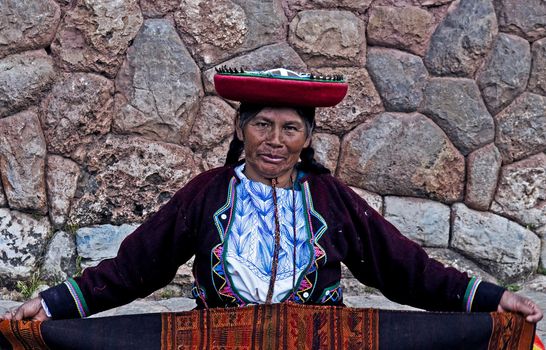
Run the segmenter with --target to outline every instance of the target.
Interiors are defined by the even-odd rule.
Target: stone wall
[[[318,158],[405,233],[423,245],[438,259],[491,280],[521,281],[545,264],[546,199],[546,3],[541,0],[264,0],[121,0],[5,0],[0,15],[0,286],[13,289],[17,281],[39,280],[52,284],[114,254],[121,240],[195,174],[222,164],[229,142],[236,105],[216,97],[212,83],[214,68],[221,65],[259,69],[282,67],[322,74],[344,74],[351,85],[346,100],[336,107],[318,111],[318,127],[313,140]],[[174,283],[178,293],[189,281],[188,268],[182,268]],[[362,291],[362,287],[347,277],[349,293]]]

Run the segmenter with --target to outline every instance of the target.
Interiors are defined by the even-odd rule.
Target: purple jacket
[[[342,261],[360,282],[378,289],[391,300],[429,310],[454,311],[495,311],[504,289],[496,285],[474,279],[429,257],[421,247],[404,236],[346,185],[330,175],[307,174],[298,180],[298,193],[302,196],[307,218],[306,226],[314,255],[306,271],[296,285],[298,290],[290,298],[297,303],[342,305],[342,293],[339,285]],[[123,241],[116,257],[101,262],[98,266],[86,269],[82,275],[40,293],[54,318],[84,317],[146,296],[169,283],[173,278],[179,266],[195,255],[194,272],[196,283],[193,291],[199,307],[219,307],[241,306],[246,304],[232,287],[224,268],[223,242],[230,229],[232,213],[236,202],[235,187],[239,181],[232,167],[222,167],[202,173],[177,192],[171,200]]]

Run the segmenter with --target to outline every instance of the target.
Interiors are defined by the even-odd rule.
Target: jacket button
[[[309,293],[308,292],[304,292],[303,295],[304,298],[308,298],[309,297]]]
[[[219,217],[223,220],[225,220],[227,217],[227,215],[225,214],[223,214]]]

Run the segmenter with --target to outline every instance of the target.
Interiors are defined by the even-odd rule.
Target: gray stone
[[[66,71],[94,72],[103,73],[111,78],[115,76],[121,64],[127,48],[137,33],[143,21],[142,15],[137,0],[126,0],[122,1],[100,0],[88,1],[78,0],[70,3],[74,6],[66,7],[59,27],[51,48],[57,64]]]
[[[471,77],[480,65],[482,59],[488,52],[498,31],[494,8],[490,0],[460,0],[448,14],[435,30],[425,57],[425,64],[431,73],[438,75],[451,75]]]
[[[496,125],[496,129],[495,142],[501,153],[504,163],[509,163],[546,150],[546,97],[530,93],[524,93],[517,98],[514,102],[495,117]]]
[[[47,171],[46,178],[49,208],[49,215],[52,225],[56,228],[61,228],[66,222],[66,218],[69,212],[71,201],[75,194],[78,180],[80,174],[80,170],[77,164],[70,160],[57,155],[49,155],[47,159]]]
[[[38,50],[11,55],[0,60],[0,118],[21,110],[35,103],[41,97],[42,93],[48,89],[55,77],[55,73],[53,65],[53,61],[49,58],[44,50]]]
[[[370,75],[381,96],[384,105],[387,110],[392,111],[408,112],[415,111],[422,101],[423,96],[423,92],[428,76],[426,69],[419,57],[410,54],[395,50],[378,48],[369,48],[367,55],[367,67]]]
[[[327,74],[325,75],[339,74],[343,75],[349,83],[349,89],[347,94],[343,101],[334,107],[317,109],[316,121],[318,129],[324,131],[341,136],[369,118],[384,110],[379,96],[372,81],[369,76],[367,70],[362,68],[324,68],[316,70],[318,74]]]
[[[515,36],[500,33],[497,38],[493,46],[491,54],[482,71],[478,73],[477,81],[488,109],[493,114],[497,113],[509,104],[520,94],[524,91],[528,81],[531,64],[530,44],[525,40]]]
[[[546,3],[542,0],[527,0],[523,1],[517,0],[495,0],[497,14],[500,30],[521,36],[531,41],[539,39],[546,36]]]
[[[37,114],[32,109],[0,120],[0,173],[5,192],[9,205],[12,209],[35,212],[43,215],[47,214],[45,171],[45,165],[46,145]]]
[[[490,213],[471,210],[461,203],[455,203],[452,208],[453,212],[452,237],[451,246],[480,264],[485,269],[501,279],[509,282],[525,277],[537,268],[540,254],[540,240],[534,233],[515,223],[503,217]]]
[[[309,66],[317,67],[330,66],[362,66],[365,62],[366,49],[365,26],[364,22],[351,12],[347,11],[321,10],[300,11],[292,21],[291,20],[288,40]]]
[[[427,11],[418,7],[412,6],[397,7],[391,6],[374,6],[370,12],[370,16],[367,27],[367,32],[368,44],[402,49],[418,55],[423,56],[435,27],[434,19],[432,15]]]
[[[82,226],[107,223],[120,224],[127,222],[139,222],[155,211],[163,204],[197,172],[196,161],[193,154],[189,148],[171,144],[152,141],[139,137],[110,135],[93,146],[86,159],[87,171],[82,174],[76,195],[72,205],[69,217],[70,222]]]
[[[355,187],[351,187],[352,191],[353,190],[370,205],[373,209],[377,211],[378,213],[383,214],[383,198],[378,194]]]
[[[504,166],[502,169],[496,194],[493,202],[491,206],[491,210],[502,215],[516,220],[530,229],[542,233],[546,225],[546,154],[540,152],[539,154],[509,165]]]
[[[98,136],[103,135],[109,132],[112,124],[114,99],[113,100],[114,84],[110,80],[95,74],[77,73],[63,75],[52,89],[49,95],[41,103],[42,110],[41,117],[49,151],[69,157],[79,161],[85,156],[86,148],[94,143]]]
[[[0,253],[0,280],[9,284],[5,281],[11,279],[14,281],[28,278],[35,272],[47,241],[47,237],[51,229],[47,217],[35,218],[33,216],[3,208],[0,208]]]
[[[151,19],[145,21],[144,25],[127,52],[127,59],[124,63],[116,79],[116,116],[114,122],[114,130],[123,133],[133,133],[141,135],[149,139],[174,143],[178,143],[187,140],[196,113],[199,107],[199,99],[203,94],[199,69],[184,46],[174,27],[169,21],[160,19]]]
[[[449,242],[449,232],[450,208],[446,205],[436,202],[419,198],[385,196],[385,204],[384,217],[397,228],[403,235],[425,247],[437,247],[444,248],[448,246]]]
[[[60,17],[61,12],[59,6],[52,0],[27,1],[11,0],[4,0],[0,7],[0,58],[18,52],[46,47],[53,39]]]
[[[57,283],[75,275],[77,270],[76,261],[76,247],[74,234],[62,231],[57,231],[48,244],[40,274],[41,278],[52,282]]]
[[[97,265],[102,260],[115,257],[117,253],[122,241],[126,237],[136,229],[138,225],[125,224],[118,226],[108,225],[99,225],[91,227],[84,227],[77,230],[75,239],[76,243],[77,254],[82,257],[81,264],[82,268],[85,268]]]
[[[216,1],[196,0],[182,0],[178,9],[174,14],[177,28],[182,33],[182,38],[200,66],[210,66],[221,62],[238,53],[252,50],[261,46],[283,41],[286,37],[286,20],[280,2],[271,0],[263,1],[220,0]]]
[[[318,162],[322,164],[327,168],[334,174],[336,170],[339,156],[340,144],[339,138],[335,135],[323,133],[315,133],[312,137],[312,146],[315,151],[314,157]]]
[[[532,45],[532,66],[531,73],[528,86],[530,92],[532,92],[543,95],[546,95],[546,38],[536,41]]]
[[[225,62],[217,67],[226,65],[233,68],[240,68],[256,70],[265,70],[280,67],[297,71],[306,71],[306,65],[294,50],[286,43],[280,43],[262,47],[242,56],[238,56]],[[207,69],[203,75],[204,84],[206,93],[212,94],[216,93],[214,87],[213,78],[215,74],[215,68]]]
[[[342,149],[338,169],[338,176],[349,185],[367,189],[384,195],[388,194],[423,197],[427,197],[449,203],[462,199],[465,167],[464,158],[451,143],[442,130],[427,118],[420,114],[383,113],[378,116],[366,121],[346,135],[342,143]]]
[[[455,146],[465,155],[493,141],[495,129],[493,119],[487,110],[481,98],[479,89],[475,82],[469,79],[445,78],[432,78],[427,85],[424,94],[424,100],[421,110],[443,129]]]
[[[498,280],[492,275],[482,269],[482,268],[472,261],[457,253],[453,251],[448,249],[436,248],[426,248],[425,250],[430,257],[442,263],[446,266],[453,267],[459,271],[467,273],[470,276],[474,276],[486,281],[493,283],[498,284]]]
[[[487,211],[493,199],[497,185],[497,180],[501,166],[501,158],[500,153],[493,143],[470,153],[467,159],[467,182],[465,196],[465,203],[467,206],[477,210]]]
[[[212,96],[206,96],[201,102],[200,108],[190,133],[189,142],[190,147],[195,151],[212,148],[220,144],[227,139],[231,140],[234,132],[234,124],[236,115],[236,111],[220,98]]]

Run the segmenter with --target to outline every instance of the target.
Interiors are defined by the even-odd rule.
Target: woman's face
[[[311,138],[310,134],[306,129],[304,119],[292,108],[272,108],[268,107],[263,109],[242,128],[237,124],[236,130],[238,138],[244,141],[245,163],[245,173],[250,179],[270,184],[272,178],[276,178],[280,186],[288,186],[293,169],[298,161],[302,149],[309,146]]]

